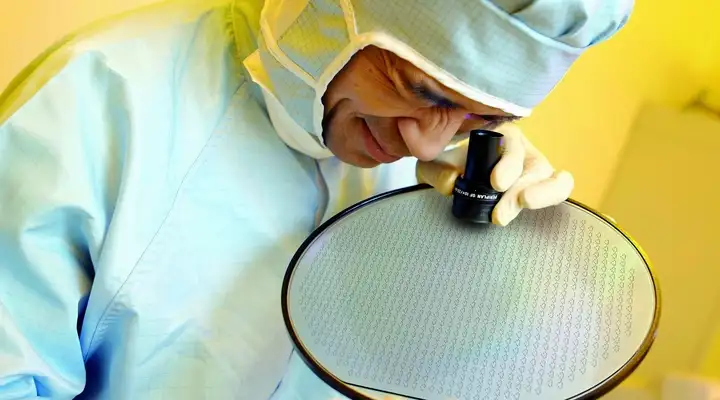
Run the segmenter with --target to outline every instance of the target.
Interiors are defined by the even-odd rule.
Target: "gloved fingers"
[[[523,192],[528,188],[540,182],[543,182],[551,177],[553,173],[551,166],[549,164],[538,162],[539,163],[529,165],[525,172],[506,192],[502,194],[501,198],[494,208],[492,214],[492,222],[497,225],[506,226],[517,217],[524,207],[524,203]]]
[[[504,192],[500,200],[493,210],[492,217],[493,223],[502,226],[506,226],[519,215],[523,208],[534,209],[542,208],[558,204],[568,198],[574,186],[573,176],[565,171],[555,171],[545,156],[523,135],[521,130],[515,124],[505,124],[497,130],[503,134],[503,154],[491,173],[491,184],[496,191]],[[463,172],[466,163],[467,141],[450,150],[444,152],[433,161],[419,161],[416,165],[416,175],[418,182],[429,184],[442,194],[448,196],[452,194],[456,180]]]
[[[501,226],[507,226],[511,221],[517,217],[522,209],[520,194],[524,188],[532,184],[532,182],[519,182],[502,194],[501,198],[492,210],[492,223]]]
[[[418,161],[416,165],[416,176],[419,183],[423,183],[431,185],[440,193],[447,196],[451,195],[453,191],[455,182],[461,172],[458,168],[450,164],[436,161]]]
[[[525,188],[520,195],[520,203],[524,208],[531,209],[539,209],[552,206],[559,204],[568,199],[574,187],[574,178],[568,171],[555,171],[551,177],[533,184]]]
[[[526,152],[522,135],[519,131],[513,128],[497,129],[504,135],[503,140],[503,153],[500,159],[493,169],[490,179],[492,187],[499,192],[505,192],[520,178],[523,172],[526,156]]]

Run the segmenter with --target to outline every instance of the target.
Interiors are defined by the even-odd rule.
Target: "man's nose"
[[[434,108],[422,110],[412,117],[406,118],[400,118],[398,121],[398,129],[411,154],[415,157],[422,161],[430,161],[436,158],[450,142],[463,123],[466,112],[462,110]]]

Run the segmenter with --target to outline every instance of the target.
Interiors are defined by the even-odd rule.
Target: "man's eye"
[[[438,94],[433,92],[424,86],[420,85],[413,85],[412,90],[413,94],[419,99],[427,102],[431,104],[435,107],[442,108],[454,109],[458,108],[458,105],[446,98]]]
[[[501,120],[489,120],[491,121],[486,121],[482,129],[491,130],[492,130],[502,125],[503,121]]]
[[[469,114],[466,119],[477,121],[477,127],[473,127],[473,129],[481,129],[492,130],[505,123],[514,121],[520,118],[514,116],[504,115],[483,115]]]

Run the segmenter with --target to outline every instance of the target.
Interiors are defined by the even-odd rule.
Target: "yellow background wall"
[[[642,103],[649,101],[674,106],[685,104],[710,82],[713,74],[720,81],[720,2],[716,0],[689,0],[684,3],[671,0],[638,0],[634,13],[625,29],[608,42],[592,49],[582,57],[555,91],[524,124],[527,133],[555,164],[573,172],[576,179],[576,189],[573,197],[595,207],[599,205],[612,174],[629,129]]]
[[[593,206],[599,205],[612,174],[630,126],[642,103],[647,101],[675,106],[684,104],[710,83],[712,74],[720,80],[720,24],[716,21],[720,12],[720,3],[716,0],[689,0],[682,7],[680,2],[669,0],[638,0],[629,24],[609,42],[592,49],[583,56],[551,96],[524,124],[527,133],[555,164],[574,172],[577,188],[572,196]]]
[[[63,36],[97,19],[140,6],[156,2],[151,0],[0,0],[0,92],[4,89],[14,77],[23,68],[40,53]]]

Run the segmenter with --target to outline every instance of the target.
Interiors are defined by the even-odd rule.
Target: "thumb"
[[[454,188],[455,182],[458,177],[462,172],[456,167],[450,164],[437,161],[419,161],[416,165],[416,176],[419,183],[429,184],[442,194],[447,196],[451,195]]]

